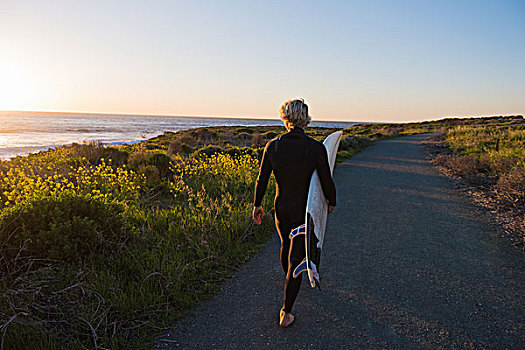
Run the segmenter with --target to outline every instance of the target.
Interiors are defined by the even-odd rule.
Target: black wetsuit
[[[302,262],[305,257],[305,239],[295,239],[291,247],[289,235],[291,230],[305,223],[305,217],[309,185],[313,171],[317,170],[325,197],[332,206],[336,206],[336,191],[329,167],[326,149],[323,144],[305,135],[304,130],[296,127],[288,132],[268,142],[265,148],[260,170],[255,189],[255,206],[260,206],[272,171],[273,171],[276,179],[275,222],[281,241],[281,248],[280,257],[282,266],[286,275],[284,304],[283,311],[290,312],[299,290],[302,278],[302,273],[297,278],[293,278],[293,269]]]

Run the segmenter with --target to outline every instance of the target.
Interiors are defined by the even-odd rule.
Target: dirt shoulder
[[[484,209],[486,215],[490,215],[494,221],[498,223],[501,227],[500,233],[502,238],[506,239],[518,249],[525,253],[525,213],[522,207],[515,205],[508,195],[494,184],[494,180],[481,174],[469,173],[469,171],[458,171],[458,167],[467,168],[468,157],[463,157],[453,154],[444,142],[444,138],[443,134],[437,134],[430,138],[424,142],[425,149],[428,154],[429,161],[440,169],[441,173],[453,180],[457,190],[463,193],[469,198],[478,206]],[[521,191],[525,191],[524,187]]]

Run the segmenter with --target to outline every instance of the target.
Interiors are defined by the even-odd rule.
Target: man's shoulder
[[[316,149],[320,149],[324,148],[324,147],[323,143],[317,140],[310,136],[306,135],[304,136],[311,142],[313,147]]]
[[[282,135],[283,134],[280,134],[275,137],[267,142],[265,148],[265,150],[269,150],[273,148],[278,141]]]
[[[272,145],[279,141],[279,140],[282,135],[278,135],[267,142],[267,146]]]
[[[311,137],[309,137],[310,141],[311,141],[310,146],[310,153],[314,158],[319,159],[326,157],[326,148],[322,142],[315,139]]]

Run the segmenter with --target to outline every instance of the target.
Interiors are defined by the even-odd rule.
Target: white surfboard
[[[312,288],[316,286],[320,287],[319,267],[321,251],[323,246],[328,210],[328,205],[321,186],[317,171],[314,171],[311,179],[307,203],[307,208],[305,221],[305,225],[299,227],[292,231],[290,235],[292,237],[298,234],[305,234],[306,246],[306,259],[294,271],[293,275],[295,277],[306,269],[308,273],[309,280]],[[334,168],[337,151],[342,134],[342,130],[331,134],[327,137],[323,143],[327,150],[330,169],[332,174]]]

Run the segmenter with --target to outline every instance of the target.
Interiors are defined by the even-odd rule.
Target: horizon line
[[[280,120],[280,117],[271,118],[273,117],[247,116],[228,116],[218,115],[214,116],[196,115],[185,115],[163,114],[149,114],[131,113],[109,112],[68,111],[60,110],[30,110],[15,109],[11,110],[0,110],[0,112],[14,112],[37,113],[54,113],[77,114],[103,115],[122,116],[156,117],[190,118],[199,118],[204,119],[208,118],[217,119],[245,119],[268,120]],[[374,123],[377,121],[364,121],[342,120],[329,120],[313,119],[312,122],[334,122],[357,123]]]
[[[99,112],[77,111],[51,110],[21,110],[16,109],[12,110],[0,110],[0,112],[11,112],[34,113],[46,113],[50,114],[54,113],[75,114],[103,115],[118,116],[147,117],[166,117],[177,118],[224,119],[239,119],[270,120],[280,120],[280,118],[275,118],[251,116],[210,116],[188,115],[160,114],[121,113],[119,112]],[[390,123],[395,124],[414,123],[436,121],[443,119],[473,118],[496,117],[523,116],[523,113],[512,113],[508,114],[494,114],[472,115],[461,116],[453,115],[444,115],[438,118],[433,117],[427,119],[403,121],[378,121],[346,120],[325,120],[313,119],[312,122],[332,122],[355,123],[377,123],[386,124]]]

